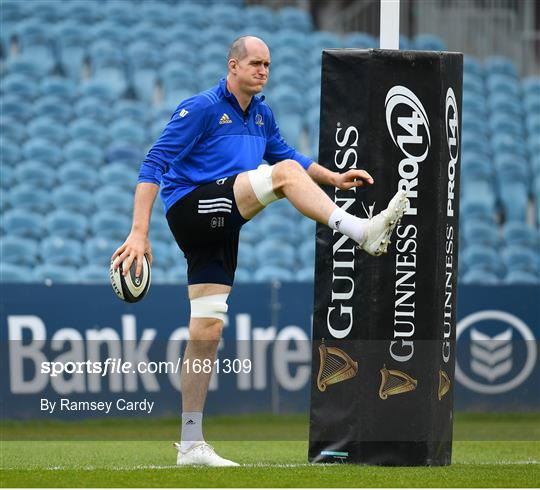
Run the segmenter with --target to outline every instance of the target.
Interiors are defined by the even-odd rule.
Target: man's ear
[[[228,60],[228,64],[229,70],[233,71],[236,70],[236,69],[238,65],[238,60],[233,58],[232,58]]]

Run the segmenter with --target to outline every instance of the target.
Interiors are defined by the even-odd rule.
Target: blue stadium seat
[[[504,278],[504,283],[512,285],[536,285],[540,284],[540,275],[526,271],[520,270],[509,270],[507,274]]]
[[[126,190],[119,186],[112,184],[111,185],[101,186],[94,192],[94,204],[97,210],[109,210],[127,215],[131,215],[133,204],[133,193]]]
[[[281,216],[277,214],[269,214],[268,210],[257,220],[259,221],[258,226],[265,231],[266,236],[270,239],[275,240],[279,240],[285,242],[295,242],[294,238],[296,235],[296,228],[290,219],[285,219]]]
[[[44,229],[42,216],[39,214],[24,210],[25,209],[12,209],[4,212],[1,219],[2,223],[2,227],[9,235],[39,240],[43,237]]]
[[[82,118],[90,118],[95,120],[100,123],[106,123],[111,117],[111,112],[109,103],[99,98],[92,96],[87,97],[81,97],[77,102],[74,109],[77,117]]]
[[[250,270],[242,268],[243,267],[237,267],[235,274],[234,282],[237,283],[245,283],[252,282],[253,280],[253,274]]]
[[[522,79],[522,86],[523,92],[525,96],[529,95],[540,96],[540,76],[529,76]]]
[[[291,270],[286,268],[273,265],[266,265],[261,267],[256,270],[253,276],[253,280],[256,282],[281,281],[291,281],[295,279],[294,274]]]
[[[74,185],[83,189],[92,190],[98,185],[99,181],[97,170],[85,162],[77,161],[68,161],[70,162],[59,167],[58,172],[60,181]]]
[[[247,25],[253,25],[260,26],[260,28],[268,31],[272,31],[276,30],[277,26],[276,19],[273,11],[268,6],[264,5],[253,5],[245,9],[245,21]]]
[[[301,114],[284,114],[280,112],[279,116],[280,118],[280,132],[289,145],[295,148],[299,148],[302,129],[302,125],[303,119]]]
[[[5,195],[5,199],[12,208],[24,209],[42,214],[47,212],[51,207],[50,193],[46,190],[37,188],[31,184],[21,183],[6,191]]]
[[[173,62],[182,64],[186,69],[193,68],[193,66],[199,62],[200,56],[199,50],[194,49],[193,45],[191,44],[181,36],[171,39],[167,44],[163,52],[163,60],[162,64]]]
[[[120,242],[99,236],[94,236],[85,241],[83,245],[83,255],[86,261],[90,264],[98,264],[102,267],[107,268],[110,262],[111,257],[116,250],[121,244]]]
[[[9,189],[15,184],[14,169],[0,162],[0,189],[5,190]],[[4,200],[2,203],[3,208],[6,209],[10,204]]]
[[[14,166],[20,161],[21,157],[20,146],[12,142],[1,139],[0,142],[0,148],[1,162],[5,164],[10,166]]]
[[[75,161],[82,162],[95,167],[99,166],[103,161],[103,153],[100,147],[87,141],[79,140],[74,140],[64,146],[64,157],[66,161],[71,162]]]
[[[474,269],[469,271],[468,271],[462,276],[461,281],[464,284],[493,285],[497,285],[501,282],[497,275],[492,272],[487,271],[479,269]]]
[[[149,108],[146,103],[133,100],[124,100],[126,99],[118,101],[114,104],[112,113],[115,121],[122,119],[126,119],[131,120],[132,123],[139,123],[144,124],[148,120],[150,120]]]
[[[85,141],[91,143],[96,146],[103,146],[108,142],[109,138],[108,131],[103,126],[96,124],[95,120],[91,118],[78,118],[71,122],[68,129],[69,136],[72,140],[79,141]]]
[[[176,22],[176,18],[174,10],[174,7],[161,2],[143,2],[138,11],[140,18],[145,19],[145,23],[149,24],[154,28],[154,32],[158,30],[172,26]],[[132,30],[133,30],[140,24],[136,24]],[[140,37],[133,37],[133,39],[140,39]]]
[[[17,24],[15,32],[19,49],[27,58],[32,58],[35,66],[44,73],[50,73],[54,67],[55,63],[52,46],[52,31],[45,22],[41,21],[33,15],[27,19]]]
[[[520,100],[515,97],[502,93],[498,92],[490,95],[487,99],[489,109],[491,113],[502,113],[511,115],[517,117],[523,117],[523,113],[522,106]]]
[[[502,235],[504,243],[508,246],[511,245],[517,245],[527,247],[533,250],[538,250],[540,238],[538,231],[528,225],[527,223],[519,221],[510,221],[505,223],[502,228]]]
[[[295,280],[303,282],[314,282],[314,276],[315,274],[314,267],[313,265],[311,266],[302,268],[297,271],[295,276]]]
[[[33,113],[33,106],[31,102],[10,94],[2,94],[2,116],[6,118],[12,118],[24,123],[32,117]]]
[[[156,52],[155,45],[145,41],[138,41],[129,46],[128,51],[128,64],[132,86],[137,98],[147,103],[153,100],[155,93],[159,67],[163,64],[166,58],[162,56],[162,52]]]
[[[336,34],[331,32],[323,31],[315,31],[310,35],[309,42],[311,52],[320,52],[324,49],[331,48],[340,48],[344,46],[344,41]]]
[[[493,195],[486,196],[478,195],[470,194],[462,197],[460,204],[460,212],[463,216],[467,216],[469,218],[475,218],[481,220],[493,221],[496,215],[496,212],[493,201]]]
[[[533,136],[539,133],[540,131],[540,113],[536,114],[533,114],[529,113],[526,120],[526,125],[527,131],[529,135]]]
[[[176,266],[169,268],[166,273],[166,281],[171,284],[187,284],[187,265],[176,265]]]
[[[69,122],[73,116],[73,109],[70,102],[60,97],[51,95],[51,96],[42,97],[36,100],[34,107],[34,114],[36,117],[40,117],[44,115],[53,118],[58,122],[65,123]]]
[[[373,48],[378,48],[379,45],[375,37],[367,33],[363,32],[350,32],[345,36],[343,44],[345,48],[351,48],[366,49]]]
[[[533,251],[527,247],[516,245],[508,245],[502,249],[501,254],[502,260],[508,271],[515,270],[523,270],[535,274],[539,274],[539,260],[540,258],[537,251]]]
[[[480,160],[489,161],[491,153],[491,144],[489,139],[482,133],[478,132],[471,128],[463,128],[462,135],[462,139],[461,143],[462,149],[462,159],[465,160],[473,157]],[[483,125],[487,126],[484,120]]]
[[[526,95],[523,101],[524,111],[525,109],[526,116],[532,116],[540,114],[540,94],[534,94],[536,95],[529,94],[531,95]]]
[[[91,218],[91,231],[94,236],[118,241],[120,246],[128,236],[131,226],[131,218],[123,214],[109,211],[98,211]]]
[[[500,133],[512,135],[518,137],[523,138],[524,134],[524,129],[522,119],[515,117],[510,116],[503,114],[493,114],[489,120],[489,127],[492,134],[496,134]]]
[[[117,26],[118,29],[130,27],[139,20],[139,12],[133,8],[126,8],[126,0],[109,0],[104,7],[104,17],[111,22],[112,25]]]
[[[166,284],[170,283],[168,277],[168,270],[157,266],[152,266],[151,275],[151,282],[154,284]]]
[[[176,9],[175,18],[182,19],[182,27],[189,26],[195,29],[199,29],[205,27],[207,23],[207,10],[200,4],[196,4],[180,3]]]
[[[464,113],[468,111],[472,112],[476,116],[480,118],[484,118],[487,113],[487,106],[484,97],[479,97],[475,94],[464,92],[462,100],[462,107]]]
[[[152,249],[153,261],[152,268],[157,267],[163,269],[167,269],[174,265],[174,260],[177,256],[171,256],[170,249],[171,249],[170,244],[166,241],[162,241],[158,239],[153,239],[151,243]]]
[[[52,235],[42,240],[40,244],[39,252],[44,264],[74,266],[79,266],[83,261],[82,248],[81,243],[73,239],[67,238],[62,236]]]
[[[252,244],[258,243],[260,239],[264,236],[258,226],[258,220],[255,221],[251,220],[243,226],[241,230],[241,241]]]
[[[29,136],[35,138],[41,138],[49,141],[49,144],[63,145],[67,137],[65,127],[65,125],[52,117],[44,115],[40,117],[34,118],[30,121],[27,127],[28,133]]]
[[[303,267],[305,267],[313,269],[315,262],[315,240],[313,236],[309,239],[304,239],[300,246],[298,250],[298,256]]]
[[[210,25],[225,26],[229,29],[236,31],[240,29],[244,26],[245,20],[244,9],[242,9],[232,5],[214,5],[208,12],[208,18]],[[229,38],[225,45],[230,45],[232,41],[236,36],[229,37]]]
[[[288,49],[292,47],[296,48],[300,56],[307,54],[311,50],[312,44],[312,36],[292,29],[287,30],[283,29],[278,31],[277,31],[273,37],[273,50]],[[323,40],[319,42],[325,42]]]
[[[169,62],[164,65],[160,72],[160,76],[165,93],[168,94],[176,90],[184,90],[191,91],[192,94],[198,90],[198,80],[193,70],[186,70],[185,65],[179,62]]]
[[[124,190],[133,192],[137,184],[138,172],[138,167],[135,165],[130,165],[124,162],[114,162],[104,166],[99,169],[99,176],[102,185],[114,185],[120,187]]]
[[[303,237],[303,239],[312,239],[315,237],[316,229],[316,222],[308,218],[302,217],[300,221],[298,229],[299,231],[299,236]]]
[[[31,239],[7,235],[9,236],[0,237],[0,255],[2,262],[18,265],[31,267],[35,265],[37,261],[38,247],[37,242]]]
[[[499,74],[495,73],[488,76],[486,81],[486,85],[489,91],[493,94],[499,93],[501,94],[518,98],[521,97],[521,89],[519,81],[515,78],[507,75]]]
[[[5,65],[6,73],[18,73],[27,75],[32,78],[38,80],[46,76],[49,72],[48,67],[42,64],[36,63],[34,57],[30,54],[22,53],[17,56],[8,58],[8,59]]]
[[[82,187],[73,183],[66,183],[55,188],[52,193],[52,203],[56,209],[71,211],[88,216],[94,211],[93,196],[89,191]]]
[[[484,97],[484,82],[481,76],[471,73],[465,72],[463,75],[463,89],[464,93],[474,94],[477,96]]]
[[[110,280],[109,277],[109,268],[100,264],[89,264],[79,268],[78,271],[78,282],[82,284],[108,284]]]
[[[527,158],[527,151],[526,144],[523,138],[517,137],[510,134],[494,134],[491,139],[492,149],[493,153],[497,156],[503,154],[513,154],[521,159]]]
[[[26,2],[21,2],[18,0],[4,0],[2,3],[2,22],[11,23],[15,23],[24,19],[28,12],[27,6]]]
[[[11,264],[3,262],[0,262],[0,282],[5,283],[27,283],[32,281],[33,277],[33,273],[31,268],[15,264]]]
[[[499,74],[508,75],[517,78],[518,76],[517,70],[515,65],[513,61],[509,58],[504,57],[500,56],[491,56],[485,60],[484,64],[487,75],[495,74]]]
[[[251,243],[240,241],[238,255],[238,267],[243,268],[247,270],[253,270],[256,264],[256,259],[254,247]]]
[[[446,45],[443,40],[439,37],[435,35],[426,33],[416,35],[414,41],[414,45],[416,50],[435,51],[445,51],[448,49]]]
[[[462,115],[462,136],[464,136],[468,133],[482,134],[486,139],[490,130],[485,123],[485,115],[479,114],[478,115],[472,111],[464,107]]]
[[[45,24],[53,24],[62,18],[64,14],[63,3],[56,0],[36,0],[28,2],[28,10],[32,12],[32,16]]]
[[[156,203],[154,207],[155,210],[151,218],[150,229],[149,235],[151,240],[157,239],[165,241],[171,240],[172,236],[167,220],[163,214],[163,210],[162,206]],[[174,243],[175,248],[177,243]],[[177,248],[177,254],[179,251]]]
[[[495,249],[499,247],[499,241],[498,228],[492,224],[487,222],[475,219],[465,219],[462,226],[463,232],[461,236],[466,242],[467,244],[474,245],[484,245],[490,248]]]
[[[113,143],[107,147],[105,157],[108,162],[118,161],[119,162],[125,162],[129,164],[133,164],[133,162],[142,162],[145,156],[145,152],[141,146],[131,143],[127,143]]]
[[[108,105],[118,98],[118,94],[114,88],[109,85],[108,81],[96,79],[90,79],[82,82],[79,86],[80,97],[91,97],[96,98],[102,101]]]
[[[2,91],[7,94],[8,93],[16,96],[22,99],[31,100],[36,98],[40,92],[38,83],[27,75],[19,73],[12,73],[5,76],[2,81]]]
[[[129,118],[122,118],[117,120],[109,127],[109,132],[112,140],[116,143],[130,143],[139,144],[143,143],[148,139],[142,126],[133,124],[133,121]]]
[[[274,238],[267,238],[259,242],[255,247],[255,254],[259,265],[272,265],[292,269],[297,265],[295,249],[293,245]]]
[[[460,258],[467,271],[476,270],[481,270],[493,273],[499,276],[503,270],[501,260],[499,255],[495,249],[489,248],[484,245],[469,245],[461,253]]]
[[[209,88],[219,84],[220,80],[225,76],[226,70],[223,63],[207,63],[201,67],[198,73],[200,86]]]
[[[26,129],[26,125],[17,119],[12,116],[8,117],[7,118],[3,113],[0,119],[0,134],[2,135],[2,139],[0,141],[7,141],[11,143],[15,143],[19,144],[25,141],[27,137]],[[3,156],[2,159],[3,162]]]
[[[277,22],[281,29],[289,29],[307,33],[312,31],[313,27],[313,23],[310,15],[308,11],[294,7],[284,7],[277,12]]]
[[[41,162],[36,160],[27,160],[15,166],[14,171],[15,178],[20,182],[30,184],[40,188],[52,188],[56,181],[56,172],[52,168],[45,165]]]
[[[105,13],[102,8],[101,4],[98,2],[66,2],[65,9],[65,19],[72,19],[79,22],[82,26],[90,25],[103,18]]]
[[[465,55],[464,58],[464,73],[470,73],[475,75],[479,77],[484,77],[484,69],[481,63],[478,59],[471,56]]]
[[[67,210],[60,209],[52,212],[47,215],[45,222],[46,229],[50,235],[54,235],[58,237],[69,239],[83,240],[86,236],[88,231],[88,218],[84,215]]]
[[[56,48],[58,52],[59,59],[59,63],[64,74],[70,79],[77,82],[81,77],[84,60],[86,55],[91,33],[89,29],[85,28],[86,23],[80,24],[75,18],[67,17],[68,20],[58,24],[55,28]],[[77,2],[81,4],[84,2]]]
[[[44,282],[45,284],[64,283],[78,283],[79,281],[78,272],[76,268],[63,265],[47,264],[37,266],[34,270],[34,275],[33,282]]]

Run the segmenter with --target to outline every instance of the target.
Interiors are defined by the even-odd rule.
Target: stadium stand
[[[1,213],[1,281],[12,282],[53,281],[93,283],[106,282],[110,255],[129,233],[133,193],[141,160],[168,120],[179,101],[218,82],[225,73],[225,47],[242,31],[261,35],[271,47],[273,68],[265,94],[275,112],[285,139],[316,159],[318,152],[321,48],[333,47],[377,47],[378,40],[364,32],[337,33],[316,30],[308,12],[291,6],[275,10],[263,5],[244,5],[244,0],[221,2],[139,2],[135,0],[87,0],[79,2],[41,2],[2,0],[1,56],[0,183],[3,197]],[[466,55],[464,62],[462,141],[461,262],[460,280],[466,283],[496,284],[539,283],[540,254],[540,77],[534,76],[521,79],[513,61],[497,55],[481,60]],[[312,281],[315,249],[315,224],[301,216],[283,200],[274,204],[243,227],[236,280],[240,282],[279,280]],[[150,231],[155,257],[153,282],[176,283],[185,281],[186,262],[170,234],[161,202],[155,204]],[[401,35],[401,49],[446,50],[444,42],[433,34],[421,33],[410,39]]]

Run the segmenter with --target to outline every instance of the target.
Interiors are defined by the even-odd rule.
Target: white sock
[[[367,227],[368,219],[362,219],[348,213],[338,206],[332,213],[329,219],[328,226],[337,231],[345,235],[359,243],[361,243],[364,238]]]
[[[202,424],[203,412],[183,412],[182,415],[181,444],[181,451],[185,452],[191,448],[195,444],[199,442],[204,442],[204,438],[202,432]]]

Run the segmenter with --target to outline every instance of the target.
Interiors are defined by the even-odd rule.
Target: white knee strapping
[[[200,318],[214,318],[225,322],[225,314],[228,310],[227,299],[229,294],[225,293],[226,294],[219,294],[206,296],[197,298],[190,301],[191,309],[191,317]]]
[[[273,192],[272,173],[273,167],[266,164],[262,164],[256,169],[248,172],[248,176],[254,192],[259,202],[264,206],[265,206],[279,199],[277,195]]]

